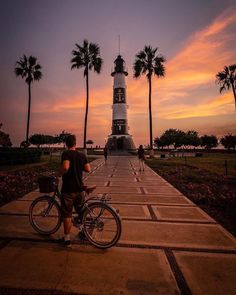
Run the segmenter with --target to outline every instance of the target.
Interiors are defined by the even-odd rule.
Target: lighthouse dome
[[[111,75],[114,76],[115,73],[124,73],[127,77],[128,73],[125,70],[125,62],[123,58],[122,59],[121,55],[118,55],[114,62],[115,66],[114,73],[113,71]]]

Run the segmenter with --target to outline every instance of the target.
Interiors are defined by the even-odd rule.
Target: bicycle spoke
[[[120,229],[120,223],[119,218],[114,210],[107,206],[102,203],[100,204],[91,205],[88,209],[84,218],[83,222],[84,226],[84,230],[87,237],[94,245],[98,247],[105,248],[112,246],[119,239],[121,227]]]
[[[52,199],[49,195],[44,197],[40,197],[33,202],[30,208],[30,220],[31,224],[36,231],[43,234],[50,234],[54,232],[59,228],[61,221],[60,217],[61,215],[59,207],[55,201],[56,200]]]

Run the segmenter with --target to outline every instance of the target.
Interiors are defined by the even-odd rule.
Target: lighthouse
[[[128,129],[129,131],[127,116],[127,107],[126,88],[125,77],[129,74],[125,69],[125,62],[121,55],[119,54],[114,62],[114,69],[111,74],[113,78],[113,94],[112,117],[112,128],[111,126],[112,133],[108,137],[107,148],[114,150],[130,150],[135,149],[135,146],[132,137],[129,133]]]

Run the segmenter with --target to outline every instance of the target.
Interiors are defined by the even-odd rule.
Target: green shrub
[[[23,164],[34,163],[40,161],[41,154],[42,154],[41,150],[34,148],[0,148],[0,165],[8,165]]]

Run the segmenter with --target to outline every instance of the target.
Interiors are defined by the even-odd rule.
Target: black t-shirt
[[[145,152],[144,149],[139,148],[138,151],[138,155],[139,159],[143,159],[144,157]]]
[[[88,163],[87,159],[85,155],[75,150],[68,150],[63,152],[61,159],[61,163],[66,160],[69,160],[70,164],[69,169],[66,173],[63,174],[62,179],[62,187],[61,191],[64,193],[70,193],[81,192],[82,190],[83,181],[82,180],[82,176],[85,164]]]

